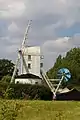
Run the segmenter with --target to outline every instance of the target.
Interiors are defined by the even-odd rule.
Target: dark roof
[[[26,73],[28,74],[22,74],[17,76],[16,78],[29,78],[38,79],[42,79],[40,77],[30,73]]]
[[[57,98],[56,96],[57,100],[79,100],[80,102],[80,91],[79,91],[75,89],[72,90],[66,93],[57,94]]]

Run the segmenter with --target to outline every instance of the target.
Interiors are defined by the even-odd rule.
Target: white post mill
[[[51,81],[46,74],[43,69],[43,55],[41,55],[41,53],[40,46],[30,46],[26,45],[26,41],[28,40],[28,33],[31,25],[31,21],[29,21],[24,37],[24,38],[22,42],[21,48],[18,51],[18,55],[15,66],[13,74],[11,79],[11,83],[15,82],[13,83],[17,84],[15,83],[26,84],[43,84],[43,81],[45,81],[53,94],[55,100],[56,94],[58,91],[61,84],[61,83],[65,77],[67,73],[68,74],[69,73],[68,77],[72,77],[71,76],[69,72],[69,70],[63,69],[65,70],[63,71],[61,71],[60,76],[61,74],[61,79],[59,79],[59,82],[56,88],[54,86]],[[19,63],[20,65],[20,76],[19,74],[16,78],[16,74],[18,69]],[[66,70],[66,73],[65,71]],[[54,82],[54,79],[53,80]]]
[[[15,81],[13,82],[18,83],[26,84],[24,83],[33,84],[41,84],[41,77],[40,70],[43,66],[43,61],[42,63],[43,56],[41,54],[40,46],[29,46],[25,44],[28,39],[28,33],[31,25],[31,21],[29,21],[24,37],[21,47],[18,51],[18,57],[16,61],[15,67],[11,81],[11,82]],[[20,71],[20,75],[17,76],[17,78],[15,78],[17,70],[19,64],[20,62],[20,68],[21,66]]]

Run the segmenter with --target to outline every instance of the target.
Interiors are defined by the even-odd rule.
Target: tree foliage
[[[2,83],[10,83],[11,79],[11,76],[9,75],[5,75],[7,76],[3,76],[1,80]]]
[[[65,67],[63,68],[68,68],[70,70],[72,77],[70,81],[69,80],[69,85],[72,84],[80,85],[80,48],[75,48],[71,49],[71,50],[67,52],[65,57],[62,57],[60,54],[56,60],[55,64],[54,65],[47,73],[48,77],[51,78],[57,78],[57,73],[59,69]]]
[[[3,76],[10,75],[11,77],[14,69],[14,65],[11,60],[5,59],[0,59],[0,80],[1,80]]]

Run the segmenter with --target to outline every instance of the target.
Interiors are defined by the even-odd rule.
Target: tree
[[[3,76],[10,75],[11,77],[14,69],[14,65],[11,60],[5,59],[0,59],[0,80],[1,80]]]
[[[47,74],[49,78],[54,78],[54,80],[57,76],[57,73],[58,69],[62,62],[62,56],[60,54],[56,60],[55,64],[54,65],[47,73]]]
[[[3,76],[1,80],[2,83],[10,83],[11,79],[11,76],[9,75],[5,75],[7,76]]]
[[[69,80],[69,85],[73,84],[76,85],[80,85],[80,48],[74,48],[72,49],[66,53],[66,56],[62,58],[61,56],[60,58],[60,54],[56,60],[55,64],[54,65],[47,73],[48,77],[51,78],[57,78],[57,73],[59,69],[64,67],[69,69],[71,73],[72,77],[70,81]]]

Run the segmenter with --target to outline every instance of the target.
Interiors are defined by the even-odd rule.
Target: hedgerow
[[[1,94],[3,94],[2,97],[8,99],[27,99],[34,100],[32,99],[37,100],[52,100],[52,94],[49,88],[45,86],[41,85],[37,85],[23,84],[10,84],[7,90],[7,85],[4,86],[4,84],[0,92],[5,91]],[[1,87],[1,83],[0,85]]]

